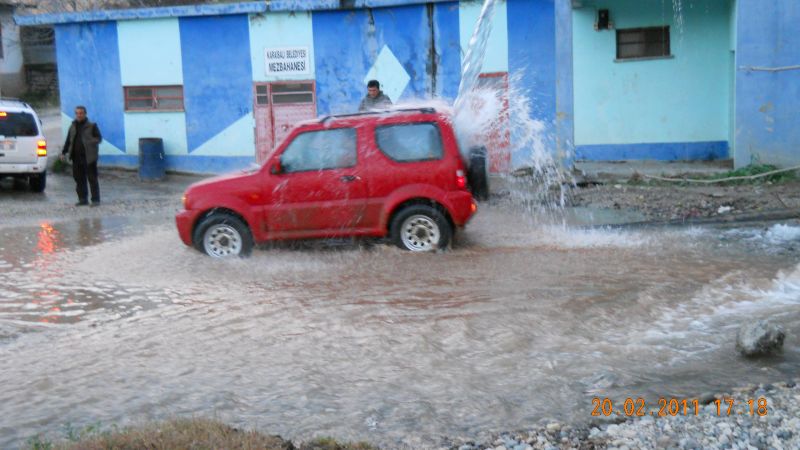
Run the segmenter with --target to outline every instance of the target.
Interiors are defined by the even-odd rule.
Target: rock
[[[764,320],[760,320],[754,323],[749,323],[742,326],[739,330],[737,337],[736,348],[743,356],[757,356],[766,355],[781,350],[785,339],[785,333],[781,327],[770,323]]]
[[[716,400],[716,397],[714,393],[711,393],[707,392],[700,395],[698,400],[701,405],[706,405],[710,404]]]

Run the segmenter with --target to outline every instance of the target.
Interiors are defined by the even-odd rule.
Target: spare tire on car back
[[[489,196],[488,152],[484,146],[470,148],[469,154],[469,166],[467,176],[468,184],[474,198],[481,201],[488,200]]]

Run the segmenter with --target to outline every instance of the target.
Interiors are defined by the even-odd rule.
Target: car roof
[[[339,122],[363,122],[386,118],[406,117],[424,115],[440,115],[444,113],[443,111],[438,111],[434,108],[430,107],[422,107],[420,108],[400,108],[381,110],[375,110],[364,112],[322,116],[315,120],[310,121],[307,123],[327,124]]]
[[[33,108],[25,102],[15,98],[0,98],[0,108],[7,111],[21,112],[22,111],[34,113]]]

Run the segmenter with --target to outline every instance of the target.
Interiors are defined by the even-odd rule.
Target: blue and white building
[[[443,0],[276,0],[254,2],[23,16],[15,17],[20,26],[47,24],[55,26],[62,113],[65,131],[75,105],[83,104],[104,132],[101,164],[136,167],[140,137],[162,137],[169,169],[198,172],[222,172],[258,161],[299,120],[327,114],[354,111],[365,92],[365,81],[377,77],[393,101],[437,97],[451,100],[456,96],[464,54],[483,2]],[[800,98],[800,41],[794,38],[800,30],[800,4],[792,0],[538,0],[499,0],[481,74],[488,79],[506,80],[513,74],[532,99],[531,117],[544,123],[552,151],[587,160],[661,159],[734,159],[738,166],[755,160],[782,165],[800,164],[800,133],[795,109]],[[512,164],[524,164],[527,154],[513,154]]]

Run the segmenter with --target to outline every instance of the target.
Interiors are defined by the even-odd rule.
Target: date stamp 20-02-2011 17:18
[[[656,407],[649,407],[645,399],[641,398],[626,398],[619,404],[608,398],[594,397],[592,401],[592,416],[621,416],[632,417],[655,416],[659,417],[670,416],[697,416],[703,413],[721,416],[766,416],[768,412],[768,400],[764,397],[750,398],[743,401],[728,397],[714,399],[710,404],[714,408],[705,408],[698,399],[659,398]]]

